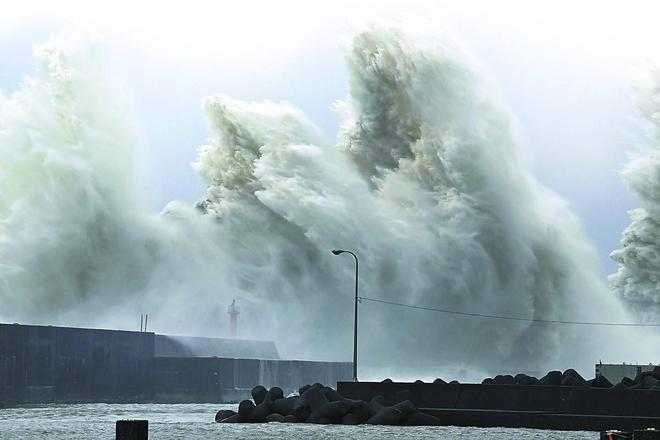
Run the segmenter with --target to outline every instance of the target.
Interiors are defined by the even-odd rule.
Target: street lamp
[[[353,381],[356,382],[358,381],[357,376],[357,347],[358,325],[358,305],[359,301],[358,292],[358,277],[359,267],[358,258],[353,252],[346,250],[342,250],[336,249],[331,251],[335,255],[339,255],[343,253],[349,253],[354,257],[355,261],[355,295],[354,318],[354,336],[353,359]]]

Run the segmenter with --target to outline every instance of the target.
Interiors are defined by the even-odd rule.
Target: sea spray
[[[630,211],[631,224],[622,232],[621,248],[611,252],[611,258],[619,264],[618,271],[609,277],[611,287],[621,298],[626,306],[634,312],[636,316],[645,321],[657,322],[660,317],[660,296],[657,289],[660,284],[660,106],[660,72],[656,71],[649,79],[649,84],[640,87],[637,99],[639,114],[638,120],[647,135],[644,143],[638,146],[631,154],[631,158],[621,174],[627,186],[639,199],[643,207]]]
[[[218,217],[229,223],[252,218],[253,224],[240,223],[242,228],[263,230],[261,222],[287,229],[286,234],[273,230],[267,243],[290,237],[287,246],[277,245],[266,253],[267,267],[292,265],[305,267],[303,271],[292,270],[286,281],[304,287],[281,293],[287,296],[312,289],[336,294],[336,288],[322,285],[316,277],[337,270],[323,260],[297,257],[310,252],[316,256],[333,247],[351,245],[363,258],[363,295],[399,302],[480,313],[543,319],[626,321],[619,307],[595,275],[593,250],[578,221],[563,201],[539,184],[523,169],[511,131],[507,112],[490,94],[463,56],[451,45],[442,45],[395,28],[373,28],[357,34],[347,48],[351,101],[340,105],[349,116],[344,122],[338,152],[324,144],[309,145],[312,127],[297,111],[274,104],[247,104],[216,96],[206,110],[219,136],[200,152],[199,168],[215,162],[218,173],[232,176],[236,160],[221,159],[249,157],[249,167],[237,166],[249,174],[240,190],[232,187],[231,194],[243,193],[242,202],[227,210],[227,183],[206,178],[210,189],[202,204],[207,213],[223,211]],[[364,309],[362,347],[377,363],[421,357],[434,362],[439,357],[473,364],[508,362],[533,368],[541,363],[580,358],[586,363],[606,354],[600,347],[594,352],[580,337],[582,329],[543,324],[458,318],[429,312],[410,311],[369,303]],[[614,332],[610,341],[616,349],[626,330]],[[351,264],[345,262],[344,279],[350,279]],[[325,305],[341,316],[334,300]],[[269,116],[273,127],[264,131],[264,121]],[[478,339],[479,350],[465,350]],[[316,327],[326,332],[327,324],[316,322]],[[278,272],[272,281],[281,283]]]
[[[384,26],[359,31],[345,49],[350,81],[350,100],[337,105],[345,113],[339,144],[335,146],[298,110],[287,104],[241,102],[219,94],[206,99],[204,106],[213,133],[194,165],[209,188],[195,207],[172,201],[159,216],[148,212],[133,181],[131,157],[139,146],[132,124],[104,93],[102,78],[72,57],[57,56],[59,46],[38,53],[40,75],[26,82],[20,92],[2,102],[3,125],[0,134],[0,170],[0,294],[3,320],[66,324],[129,326],[144,311],[159,332],[220,334],[226,326],[225,306],[235,297],[242,308],[241,336],[276,340],[282,356],[340,360],[351,358],[353,261],[328,252],[340,246],[356,251],[360,259],[362,296],[434,308],[541,319],[626,321],[619,305],[596,276],[593,249],[566,203],[541,185],[523,168],[505,107],[492,97],[476,70],[456,46],[416,32]],[[508,368],[544,370],[554,366],[589,368],[600,357],[619,355],[629,341],[627,332],[598,330],[598,338],[608,338],[608,347],[595,346],[592,332],[573,326],[455,316],[362,301],[360,319],[360,365],[432,370],[454,365],[486,371]],[[53,158],[60,168],[50,170]]]

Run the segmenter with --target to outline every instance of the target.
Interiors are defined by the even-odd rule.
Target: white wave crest
[[[275,338],[284,356],[348,360],[352,335],[352,261],[328,253],[339,246],[353,250],[360,256],[362,296],[392,301],[469,312],[554,320],[621,320],[620,309],[596,275],[593,249],[566,203],[541,185],[524,169],[510,126],[508,111],[491,95],[468,59],[456,45],[397,28],[384,26],[359,31],[345,49],[350,81],[350,101],[337,106],[346,110],[339,145],[333,145],[300,111],[285,103],[248,103],[215,94],[204,105],[213,133],[194,165],[209,188],[195,208],[171,202],[159,217],[147,213],[133,182],[131,157],[138,142],[130,123],[97,85],[102,81],[72,59],[60,56],[56,45],[47,45],[38,56],[42,66],[39,77],[27,82],[19,93],[1,102],[0,162],[0,295],[5,319],[63,323],[126,324],[147,309],[159,330],[213,333],[224,327],[224,306],[234,297],[241,303],[243,336]],[[484,369],[506,366],[529,370],[558,365],[587,367],[600,356],[621,351],[622,334],[613,334],[609,348],[595,347],[576,327],[464,317],[362,302],[360,320],[360,358],[366,365],[464,365]]]

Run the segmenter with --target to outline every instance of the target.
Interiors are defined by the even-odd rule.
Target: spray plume
[[[631,224],[623,231],[620,248],[611,253],[611,258],[619,264],[618,272],[609,277],[610,284],[615,293],[619,295],[626,306],[644,321],[657,321],[660,316],[658,287],[660,283],[660,116],[660,72],[656,71],[650,85],[642,87],[638,96],[639,121],[647,134],[646,142],[631,153],[631,159],[622,172],[624,182],[642,203],[643,207],[630,211]]]
[[[209,188],[195,207],[172,201],[159,216],[147,212],[132,179],[132,157],[140,142],[131,123],[98,85],[102,79],[80,57],[52,42],[38,50],[39,75],[27,81],[18,93],[0,103],[0,297],[4,319],[65,324],[127,325],[146,308],[159,331],[213,334],[227,325],[224,307],[236,297],[242,307],[242,336],[276,340],[283,356],[322,359],[349,359],[352,339],[352,260],[332,256],[328,250],[340,247],[355,250],[361,259],[361,291],[365,296],[441,308],[530,318],[625,321],[619,306],[596,276],[594,251],[566,203],[538,183],[522,166],[506,109],[489,92],[473,66],[455,45],[397,27],[379,26],[359,31],[345,48],[350,82],[350,101],[337,104],[344,117],[338,145],[333,145],[300,111],[287,104],[243,102],[216,94],[203,103],[213,134],[193,165]],[[463,365],[483,371],[506,367],[526,370],[565,366],[587,367],[607,352],[570,326],[464,318],[362,303],[360,359],[366,365],[433,367]],[[619,353],[628,335],[598,333],[610,338],[609,353]]]

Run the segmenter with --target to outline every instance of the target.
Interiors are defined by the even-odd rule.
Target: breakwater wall
[[[248,396],[254,383],[277,384],[292,392],[302,383],[323,381],[333,383],[351,378],[351,363],[344,363],[265,359],[232,358],[219,356],[187,356],[189,352],[176,350],[171,343],[165,351],[163,344],[169,337],[155,333],[8,324],[0,324],[0,404],[103,402],[130,403],[152,402],[161,403],[214,403],[235,402]],[[278,356],[272,345],[261,341],[237,340],[230,353],[251,355]],[[231,340],[217,340],[204,337],[203,347],[231,345]],[[184,349],[186,338],[174,337]],[[206,355],[220,353],[206,348],[202,353]]]
[[[660,429],[660,392],[653,390],[632,389],[594,388],[579,386],[529,385],[433,383],[412,383],[338,382],[337,392],[350,399],[368,400],[377,395],[384,396],[386,404],[392,404],[405,398],[411,400],[418,408],[441,419],[445,425],[491,427],[516,427],[545,429],[602,431],[609,429],[631,430],[649,428]]]
[[[350,378],[352,373],[352,363],[284,360],[232,359],[231,358],[156,358],[155,365],[156,379],[154,400],[158,402],[177,403],[234,403],[249,398],[254,383],[261,383],[269,387],[277,385],[287,394],[297,391],[300,383],[311,383],[325,381],[332,383]]]
[[[154,333],[118,331],[44,326],[2,325],[0,327],[0,403],[10,404],[15,403],[78,402],[93,401],[118,401],[127,402],[148,400],[151,396],[153,387],[152,373],[154,366]]]

